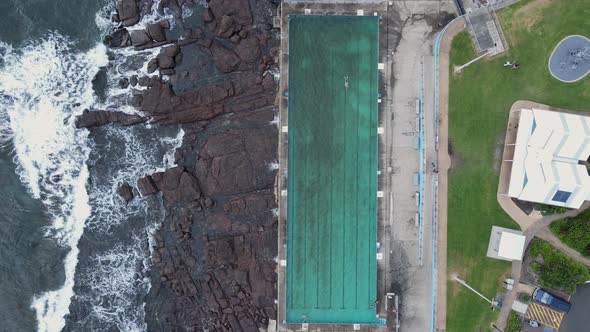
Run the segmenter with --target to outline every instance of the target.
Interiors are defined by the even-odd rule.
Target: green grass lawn
[[[481,292],[492,297],[500,290],[502,275],[510,270],[510,263],[486,258],[486,252],[491,225],[519,228],[501,209],[496,198],[499,170],[499,162],[509,110],[514,101],[526,99],[557,107],[590,111],[590,76],[576,83],[567,84],[557,81],[548,72],[547,63],[552,50],[561,39],[571,34],[590,34],[590,7],[587,0],[546,0],[524,1],[501,10],[498,15],[510,47],[508,54],[491,59],[482,60],[466,68],[458,75],[451,74],[449,101],[449,134],[453,163],[449,177],[448,208],[448,275],[457,274]],[[488,304],[469,291],[450,281],[448,290],[447,331],[487,331],[497,313],[490,311]],[[468,62],[475,56],[468,32],[460,33],[453,41],[450,67]],[[520,62],[520,68],[515,71],[501,66],[507,60]]]

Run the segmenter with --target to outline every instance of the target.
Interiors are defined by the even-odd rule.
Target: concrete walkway
[[[436,288],[436,306],[435,323],[436,331],[445,331],[446,327],[447,285],[447,211],[448,203],[447,199],[448,187],[448,171],[451,164],[451,160],[448,151],[448,129],[449,57],[452,40],[460,32],[465,30],[465,22],[463,18],[459,17],[450,23],[442,33],[438,46],[437,71],[437,88],[438,94],[436,98],[438,119],[438,141],[437,143],[439,172],[438,177],[438,202],[437,235],[437,246],[436,265],[437,269]]]

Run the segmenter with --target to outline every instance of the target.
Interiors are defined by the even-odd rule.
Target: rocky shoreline
[[[124,78],[118,84],[124,88],[131,87],[134,92],[129,102],[139,110],[138,114],[129,114],[113,110],[89,110],[77,118],[76,127],[91,128],[104,125],[130,125],[145,123],[164,125],[182,123],[185,134],[182,146],[175,152],[176,167],[141,178],[136,184],[122,184],[119,193],[125,200],[136,199],[134,193],[144,196],[161,193],[166,211],[161,227],[155,234],[152,249],[152,288],[146,300],[146,318],[149,331],[256,331],[267,326],[269,319],[276,319],[276,280],[277,230],[275,186],[278,134],[274,120],[276,113],[275,102],[278,84],[273,73],[277,71],[278,36],[272,25],[272,17],[277,9],[273,1],[225,0],[211,0],[198,20],[182,19],[183,8],[201,6],[191,0],[160,0],[157,11],[172,13],[178,31],[171,31],[172,22],[164,20],[137,28],[133,27],[153,8],[152,0],[115,0],[116,12],[112,19],[120,25],[104,42],[111,48],[133,48],[137,50],[162,46],[157,56],[148,62],[148,71],[152,76]],[[191,62],[199,56],[200,62]]]

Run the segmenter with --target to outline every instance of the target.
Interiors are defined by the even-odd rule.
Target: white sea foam
[[[74,117],[85,109],[113,109],[129,113],[137,112],[132,106],[125,104],[133,88],[118,88],[118,79],[147,75],[147,62],[161,50],[156,48],[139,52],[128,49],[112,50],[116,59],[109,64],[104,45],[99,45],[85,53],[77,52],[67,39],[57,34],[50,35],[17,51],[0,41],[0,144],[9,144],[13,147],[17,173],[32,195],[45,203],[53,224],[47,228],[47,233],[70,250],[64,259],[65,283],[61,288],[40,294],[33,299],[31,306],[36,312],[39,331],[60,331],[65,325],[64,315],[68,315],[73,296],[91,304],[91,313],[88,319],[127,331],[146,331],[144,304],[139,304],[151,286],[146,274],[151,259],[141,249],[141,243],[152,241],[151,237],[162,217],[161,211],[152,212],[141,232],[137,233],[127,242],[116,243],[112,249],[92,255],[93,268],[75,276],[79,252],[78,243],[86,227],[94,232],[107,234],[130,217],[147,215],[147,202],[138,198],[126,204],[115,194],[120,183],[127,182],[134,185],[140,176],[174,166],[174,152],[182,143],[184,134],[182,130],[167,138],[153,137],[147,140],[137,127],[107,127],[105,140],[114,146],[125,147],[108,179],[87,186],[90,176],[88,168],[94,143],[86,130],[75,130]],[[107,100],[99,102],[92,89],[92,80],[100,68],[108,64]],[[114,27],[110,17],[115,9],[111,0],[96,16],[95,21],[104,36]],[[152,10],[134,29],[168,18],[173,23],[170,13],[158,14],[156,1]],[[92,294],[74,294],[74,283],[80,282]],[[183,8],[183,16],[192,14]]]
[[[273,120],[272,120],[268,123],[271,125],[277,126],[278,128],[280,121],[280,119],[278,113],[277,115],[275,110],[275,116],[274,114]]]
[[[0,108],[2,141],[13,143],[15,161],[20,179],[26,185],[32,196],[43,201],[52,219],[52,225],[46,230],[63,245],[70,249],[64,261],[65,283],[61,288],[41,294],[34,298],[31,306],[36,312],[39,331],[60,331],[65,324],[64,317],[67,313],[73,294],[74,278],[79,252],[77,245],[83,233],[85,222],[91,213],[86,186],[89,174],[86,163],[90,150],[88,146],[88,131],[76,130],[74,126],[75,116],[94,103],[92,80],[100,66],[107,65],[106,48],[101,44],[85,53],[74,53],[70,42],[57,34],[49,34],[42,40],[32,43],[18,51],[12,50],[3,55],[3,66],[0,70]]]
[[[118,245],[107,251],[96,255],[92,260],[93,267],[87,270],[81,276],[85,281],[85,285],[90,288],[89,300],[92,304],[92,319],[98,322],[105,322],[113,324],[123,331],[145,331],[147,327],[144,317],[144,309],[134,301],[137,297],[147,293],[150,287],[150,279],[144,275],[146,267],[139,267],[143,260],[144,256],[142,248],[143,239],[149,235],[149,228],[143,236],[133,235],[131,245]]]
[[[116,193],[118,186],[125,181],[134,185],[140,177],[174,165],[172,157],[175,150],[182,143],[184,132],[181,128],[175,136],[171,135],[163,138],[148,134],[148,129],[141,126],[127,127],[112,126],[103,129],[101,136],[107,142],[105,146],[95,147],[98,151],[110,151],[109,156],[101,155],[93,162],[96,169],[108,174],[108,176],[100,176],[100,181],[95,181],[90,194],[94,215],[89,219],[87,228],[97,233],[107,235],[123,228],[131,234],[120,239],[111,237],[112,248],[94,255],[91,259],[92,263],[81,269],[80,281],[90,289],[77,296],[79,300],[90,304],[91,312],[82,326],[91,328],[96,327],[115,326],[122,331],[146,331],[144,304],[140,303],[151,287],[147,273],[151,264],[151,255],[146,255],[144,245],[152,241],[152,236],[163,217],[162,207],[151,205],[144,199],[135,199],[126,204]],[[121,224],[134,217],[142,221],[138,224],[125,226]]]
[[[161,140],[170,146],[167,152],[164,156],[162,162],[165,168],[171,168],[177,166],[175,162],[175,154],[176,150],[182,146],[183,140],[185,133],[183,129],[180,129],[176,137],[172,138],[165,138]],[[164,170],[161,167],[159,170],[160,171]]]
[[[274,162],[270,162],[267,167],[270,171],[274,171],[279,169],[279,165],[278,161],[272,161]]]
[[[147,206],[145,200],[137,199],[133,200],[127,204],[117,195],[117,188],[124,182],[134,186],[140,177],[174,166],[174,152],[182,143],[184,132],[181,128],[175,136],[169,137],[147,136],[140,127],[128,127],[110,126],[105,128],[103,135],[108,144],[122,148],[122,151],[117,152],[108,147],[104,147],[100,150],[111,151],[109,158],[110,163],[115,165],[106,165],[102,164],[99,166],[109,172],[108,180],[103,179],[102,183],[95,183],[90,194],[90,199],[93,204],[93,216],[88,222],[88,227],[107,234],[113,226],[118,225],[128,217],[144,212]],[[114,158],[116,162],[112,163]]]

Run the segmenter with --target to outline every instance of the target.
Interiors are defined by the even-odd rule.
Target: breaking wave
[[[62,330],[68,323],[84,329],[134,331],[146,331],[143,297],[149,292],[150,242],[163,217],[163,210],[148,199],[135,199],[127,203],[116,194],[122,182],[133,186],[141,176],[174,166],[174,152],[181,145],[184,134],[181,128],[170,127],[156,135],[149,125],[126,127],[110,126],[96,129],[98,134],[91,136],[88,130],[75,128],[75,118],[86,109],[100,109],[136,113],[136,109],[128,104],[129,96],[143,88],[129,86],[121,87],[119,81],[135,75],[147,75],[147,62],[159,52],[159,47],[139,52],[128,49],[107,50],[102,43],[87,51],[80,51],[74,42],[57,33],[51,33],[18,49],[0,42],[0,145],[12,148],[17,175],[32,196],[44,203],[52,224],[46,227],[45,234],[69,250],[64,260],[65,281],[61,288],[39,294],[32,299],[31,307],[35,312],[39,331],[50,332]],[[114,27],[109,18],[114,9],[113,1],[96,14],[95,22],[104,35]],[[134,29],[165,19],[173,23],[172,14],[166,11],[162,15],[157,12],[158,0],[150,11]],[[91,309],[75,324],[66,320],[73,301]],[[101,70],[106,71],[106,98],[100,98],[93,88],[93,80]],[[89,250],[82,246],[83,236],[95,239],[109,239],[108,244]],[[183,17],[191,15],[190,9],[182,8]]]
[[[1,139],[5,144],[12,143],[17,173],[33,197],[42,201],[46,207],[53,223],[46,230],[47,235],[55,237],[60,243],[70,249],[65,258],[65,283],[60,289],[47,292],[34,298],[31,307],[36,310],[39,331],[60,331],[63,327],[73,293],[75,271],[78,259],[78,243],[84,231],[85,222],[91,212],[86,186],[89,176],[86,164],[90,151],[88,143],[88,131],[76,130],[74,126],[75,116],[94,104],[95,98],[91,82],[101,66],[107,65],[106,48],[102,45],[98,45],[89,51],[82,53],[73,52],[74,45],[65,37],[52,33],[40,40],[32,43],[17,51],[4,45],[3,65],[0,71],[0,95]]]
[[[92,164],[91,155],[97,144],[90,138],[87,130],[77,130],[74,125],[75,117],[85,109],[100,106],[92,86],[92,80],[101,68],[108,64],[105,46],[99,45],[87,52],[76,52],[74,43],[55,33],[15,51],[9,45],[1,44],[2,66],[0,72],[0,143],[12,147],[18,176],[33,197],[42,201],[46,207],[52,222],[46,229],[46,235],[54,238],[69,251],[64,260],[65,282],[61,288],[37,295],[30,306],[35,310],[39,331],[60,331],[65,325],[74,293],[79,252],[78,245],[86,226],[104,235],[131,216],[145,214],[147,209],[145,200],[135,200],[127,205],[116,195],[117,187],[124,182],[135,183],[139,177],[174,165],[174,150],[182,144],[183,130],[163,139],[140,132],[139,128],[107,127],[102,135],[106,142],[101,151],[121,150],[113,167],[100,167],[111,173],[89,186],[90,173],[87,165]],[[112,323],[124,331],[145,330],[142,304],[138,306],[136,297],[145,295],[149,289],[149,280],[144,276],[149,264],[140,244],[147,242],[161,216],[154,216],[146,225],[141,235],[135,235],[129,243],[118,243],[108,252],[101,252],[90,258],[94,268],[83,272],[79,282],[91,290],[93,297],[80,299],[92,302],[92,320],[107,323]],[[117,71],[125,71],[115,66],[110,71],[109,86],[118,79]],[[116,97],[125,93],[115,90],[112,98],[108,98],[106,102],[116,105]],[[142,135],[150,139],[140,139]]]

